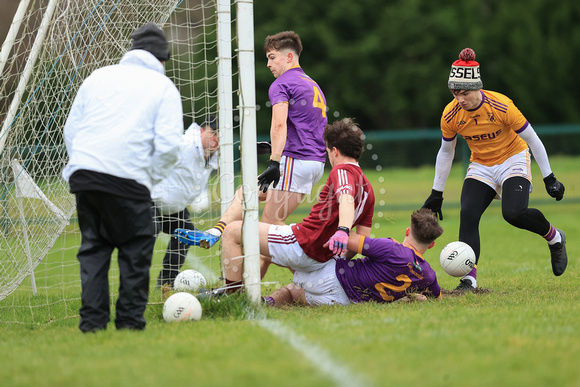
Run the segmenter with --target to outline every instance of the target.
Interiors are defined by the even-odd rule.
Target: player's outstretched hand
[[[258,176],[258,184],[261,191],[265,193],[269,187],[270,183],[273,183],[273,187],[276,187],[280,179],[280,164],[278,161],[270,160],[270,163],[267,169],[263,173]]]
[[[328,246],[328,248],[332,251],[334,256],[339,258],[346,250],[347,244],[348,242],[349,234],[345,231],[346,227],[339,227],[333,235],[323,246],[324,247]]]
[[[443,220],[442,209],[443,195],[442,197],[443,192],[434,190],[433,189],[430,195],[425,202],[422,207],[427,208],[433,211],[439,218],[439,220]]]
[[[544,178],[544,181],[547,193],[552,197],[556,199],[556,201],[560,201],[563,197],[565,189],[564,185],[556,179],[553,173]]]

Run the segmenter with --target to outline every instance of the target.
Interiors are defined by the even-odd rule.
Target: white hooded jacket
[[[217,152],[214,152],[206,162],[204,150],[201,139],[201,130],[199,125],[193,123],[186,131],[182,138],[178,162],[168,177],[154,187],[152,193],[152,198],[155,202],[158,212],[164,215],[169,215],[177,213],[183,210],[197,198],[202,193],[206,190],[209,178],[213,170],[217,170],[218,166]]]
[[[105,67],[96,70],[83,82],[75,98],[64,128],[64,134],[69,160],[62,173],[64,179],[68,182],[71,175],[76,171],[82,169],[134,180],[151,190],[153,186],[167,176],[176,162],[183,129],[182,109],[180,93],[170,79],[164,75],[164,65],[150,53],[143,50],[131,50],[124,55],[119,64]]]

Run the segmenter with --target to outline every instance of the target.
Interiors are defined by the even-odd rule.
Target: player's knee
[[[235,221],[230,223],[226,226],[222,235],[222,239],[223,243],[240,243],[241,241],[242,221]]]
[[[523,227],[525,222],[526,216],[525,210],[514,208],[502,208],[502,214],[504,219],[510,224],[514,226],[519,228]]]
[[[461,223],[464,224],[478,224],[482,214],[480,211],[476,210],[470,206],[462,206],[462,207],[460,211],[460,215]]]

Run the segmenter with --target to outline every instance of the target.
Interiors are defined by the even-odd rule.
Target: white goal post
[[[219,167],[203,199],[190,205],[193,223],[200,229],[210,228],[233,199],[236,184],[242,184],[244,195],[245,284],[248,297],[255,302],[260,301],[259,246],[256,239],[258,219],[254,61],[253,4],[250,0],[53,0],[39,2],[20,0],[0,54],[0,322],[23,322],[44,323],[77,315],[80,298],[80,277],[76,255],[80,241],[74,199],[60,174],[68,158],[61,133],[71,104],[82,81],[96,68],[117,63],[131,45],[130,33],[146,22],[152,21],[164,30],[170,42],[171,59],[166,65],[166,73],[182,93],[185,127],[194,122],[200,124],[209,114],[217,114],[220,131]],[[221,277],[221,255],[217,246],[210,251],[191,247],[184,267],[201,271],[212,285],[218,285]],[[170,235],[159,235],[155,248],[151,277],[152,289],[161,266]],[[118,271],[114,262],[110,277],[111,298],[118,294]]]

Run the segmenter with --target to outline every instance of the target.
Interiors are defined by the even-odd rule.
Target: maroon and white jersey
[[[354,197],[355,213],[354,221],[351,228],[359,225],[371,228],[375,199],[374,193],[371,185],[358,164],[353,163],[337,164],[331,171],[329,177],[320,193],[318,202],[314,205],[309,215],[300,223],[293,225],[292,229],[300,246],[309,257],[321,262],[326,262],[334,256],[331,250],[323,246],[337,230],[339,219],[339,204],[338,200],[342,194],[348,194]]]

